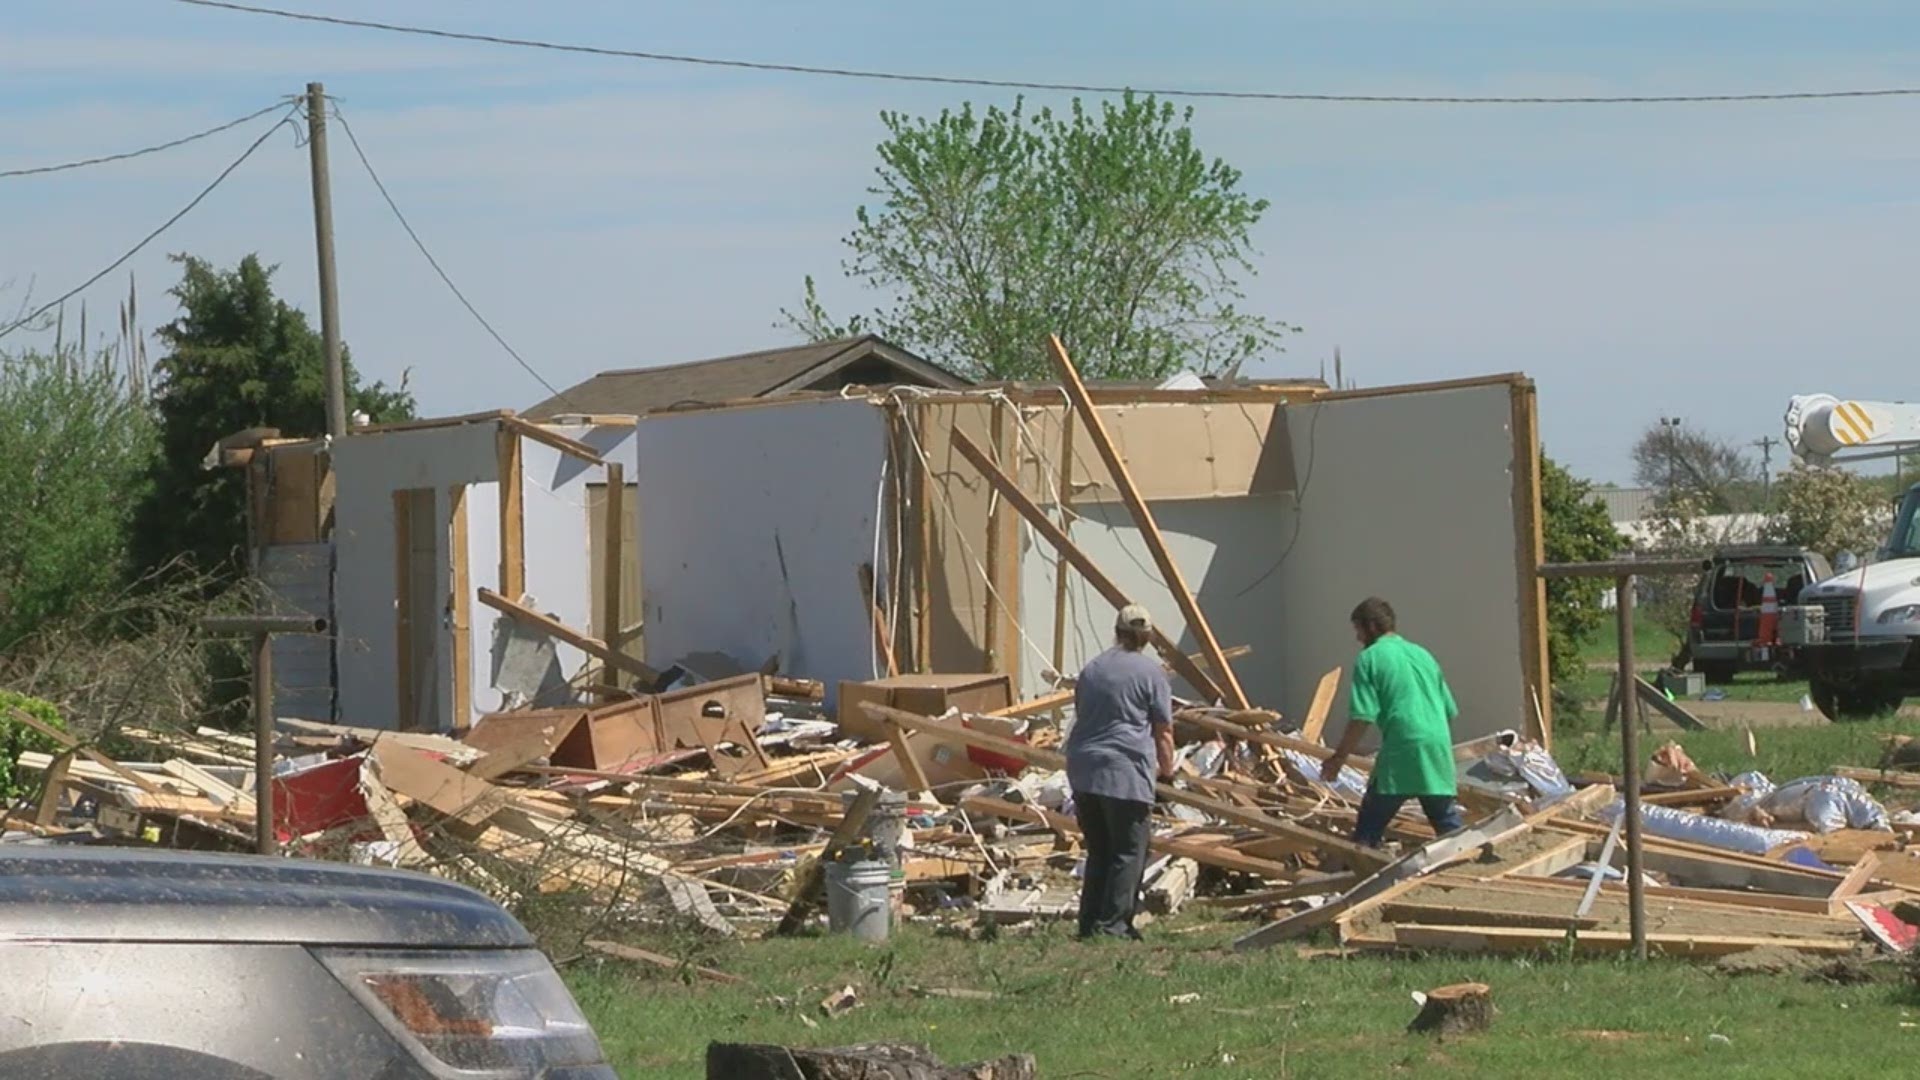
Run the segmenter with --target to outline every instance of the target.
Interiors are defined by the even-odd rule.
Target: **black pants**
[[[1086,864],[1080,899],[1078,933],[1083,938],[1104,935],[1137,939],[1133,921],[1148,855],[1151,803],[1113,798],[1099,795],[1075,793],[1074,800],[1086,850]]]

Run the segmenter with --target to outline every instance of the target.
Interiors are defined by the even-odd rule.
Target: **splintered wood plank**
[[[1063,387],[1082,420],[1090,443],[1105,463],[1116,488],[1134,520],[1167,588],[1181,612],[1188,631],[1196,639],[1227,705],[1246,709],[1250,704],[1193,593],[1158,528],[1150,507],[1141,495],[1108,430],[1058,335],[1049,335],[1048,350]]]
[[[1337,666],[1324,675],[1317,686],[1300,732],[1300,738],[1311,743],[1322,743],[1322,733],[1329,716],[1337,694],[1344,668]]]
[[[1395,940],[1401,945],[1415,948],[1482,953],[1522,953],[1547,951],[1565,947],[1569,939],[1565,930],[1512,927],[1399,924],[1392,929]],[[1694,936],[1649,933],[1646,940],[1649,950],[1673,957],[1710,958],[1767,947],[1818,955],[1841,955],[1853,952],[1857,942],[1835,938],[1785,938],[1726,935]],[[1619,953],[1634,948],[1629,932],[1591,930],[1578,932],[1573,939],[1574,949],[1582,953]]]
[[[155,782],[131,770],[89,746],[85,746],[66,732],[55,728],[18,708],[10,707],[8,711],[17,722],[24,724],[68,751],[76,752],[111,772],[117,777],[132,784],[144,792],[157,794],[161,789]]]

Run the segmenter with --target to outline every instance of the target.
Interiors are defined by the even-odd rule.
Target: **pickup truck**
[[[1809,584],[1827,579],[1832,572],[1825,557],[1795,546],[1740,545],[1717,548],[1698,582],[1690,614],[1687,644],[1684,654],[1709,683],[1725,683],[1744,670],[1790,670],[1798,661],[1796,650],[1756,647],[1766,575],[1772,574],[1779,605],[1796,604]]]
[[[97,1077],[125,1080],[455,1080],[614,1080],[597,1038],[548,960],[513,916],[477,891],[421,874],[298,860],[85,846],[0,843],[0,1075],[14,1080]]]

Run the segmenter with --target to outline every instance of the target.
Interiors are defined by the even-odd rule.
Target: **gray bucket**
[[[891,907],[890,900],[891,866],[885,861],[866,860],[855,862],[829,862],[824,865],[829,927],[833,933],[850,933],[855,939],[870,943],[884,942],[889,938]]]

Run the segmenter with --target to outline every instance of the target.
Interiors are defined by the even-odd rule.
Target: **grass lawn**
[[[1546,1077],[1682,1075],[1706,1069],[1723,1076],[1804,1078],[1843,1063],[1845,1077],[1909,1077],[1920,1048],[1920,1002],[1889,963],[1884,981],[1844,988],[1795,976],[1724,976],[1707,967],[1657,960],[1642,968],[1625,961],[1440,956],[1303,959],[1295,945],[1243,956],[1224,948],[1237,929],[1180,921],[1148,928],[1146,945],[1079,945],[1062,925],[988,942],[966,942],[914,928],[880,950],[826,938],[735,943],[703,953],[701,961],[749,978],[750,986],[685,985],[672,974],[617,965],[575,967],[568,979],[623,1077],[702,1078],[704,1048],[711,1039],[831,1046],[874,1041],[919,1041],[953,1064],[1018,1051],[1036,1054],[1042,1077],[1225,1077],[1374,1078],[1402,1073],[1427,1077]],[[1410,992],[1458,981],[1488,982],[1501,1010],[1491,1034],[1442,1043],[1402,1031],[1416,1011]],[[837,1020],[820,1015],[818,1001],[844,985],[852,985],[866,1004]],[[922,987],[993,991],[993,1001],[923,998]]]
[[[1907,1077],[1920,1050],[1920,998],[1890,969],[1881,982],[1844,988],[1795,976],[1724,976],[1705,966],[1658,960],[1641,969],[1626,961],[1464,956],[1304,958],[1295,944],[1247,956],[1225,948],[1248,924],[1220,924],[1185,915],[1149,928],[1146,946],[1081,946],[1062,924],[970,943],[915,925],[878,950],[831,938],[710,943],[694,937],[635,939],[659,952],[740,975],[746,987],[683,982],[673,973],[590,959],[568,966],[568,979],[623,1077],[701,1078],[704,1047],[713,1039],[823,1046],[885,1040],[924,1042],[952,1064],[1014,1051],[1035,1053],[1043,1077],[1380,1077],[1544,1077],[1680,1075],[1704,1069],[1723,1076],[1800,1078],[1836,1070],[1848,1077]],[[1732,772],[1758,767],[1782,781],[1845,763],[1875,764],[1884,732],[1920,733],[1920,720],[1758,731],[1760,758],[1749,758],[1742,732],[1675,733],[1702,768]],[[1409,993],[1460,980],[1491,983],[1501,1012],[1491,1035],[1440,1043],[1402,1032],[1416,1010]],[[1617,737],[1597,734],[1560,739],[1557,755],[1567,770],[1618,768]],[[818,1001],[846,984],[854,986],[865,1005],[838,1020],[820,1016]],[[994,1000],[954,1000],[916,995],[928,987],[992,992]]]

